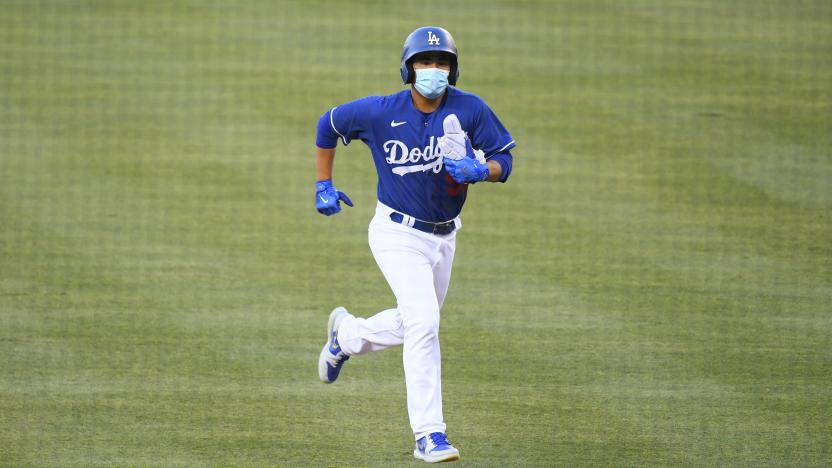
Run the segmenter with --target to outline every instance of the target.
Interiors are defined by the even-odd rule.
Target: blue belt
[[[454,220],[440,223],[433,223],[417,220],[414,219],[414,223],[411,227],[426,233],[438,235],[446,235],[452,233],[456,228]],[[407,225],[404,221],[406,216],[397,212],[390,213],[390,219],[394,222]]]

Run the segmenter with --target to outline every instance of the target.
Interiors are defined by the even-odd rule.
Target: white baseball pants
[[[380,202],[369,228],[369,245],[376,261],[396,297],[398,307],[382,311],[366,319],[347,316],[338,329],[338,341],[343,351],[350,355],[357,355],[403,345],[403,361],[406,384],[409,420],[416,439],[433,432],[446,432],[442,409],[441,380],[441,362],[439,336],[440,309],[448,289],[455,248],[456,231],[446,236],[429,234],[392,221],[389,216],[393,210]],[[460,219],[455,218],[457,228],[461,227]]]

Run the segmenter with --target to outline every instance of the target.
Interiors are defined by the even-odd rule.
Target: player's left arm
[[[511,173],[513,165],[513,159],[511,151],[516,145],[515,141],[491,108],[482,100],[478,99],[479,108],[475,114],[472,131],[473,147],[483,152],[489,171],[488,177],[484,180],[492,182],[506,182]]]
[[[444,157],[444,167],[457,183],[475,183],[483,181],[498,182],[506,182],[511,172],[513,160],[510,152],[515,146],[514,140],[490,108],[480,99],[476,98],[476,109],[468,132],[464,132],[456,115],[451,113],[443,122],[445,133],[440,139],[439,147]]]
[[[496,154],[487,159],[486,163],[489,170],[489,174],[486,180],[490,182],[506,182],[512,170],[513,157],[509,151],[505,151]]]

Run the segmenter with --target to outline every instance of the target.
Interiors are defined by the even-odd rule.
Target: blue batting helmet
[[[434,27],[430,26],[419,28],[412,32],[406,39],[403,46],[401,64],[401,74],[404,84],[413,83],[415,78],[415,74],[410,62],[414,55],[423,52],[428,52],[435,51],[448,53],[452,56],[450,72],[448,78],[449,84],[455,85],[459,74],[457,49],[452,36],[448,31],[440,27]]]

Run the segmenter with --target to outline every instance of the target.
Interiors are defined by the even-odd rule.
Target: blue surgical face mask
[[[449,71],[436,68],[415,69],[416,75],[414,84],[417,91],[427,99],[436,99],[444,93],[448,85],[448,81]]]

